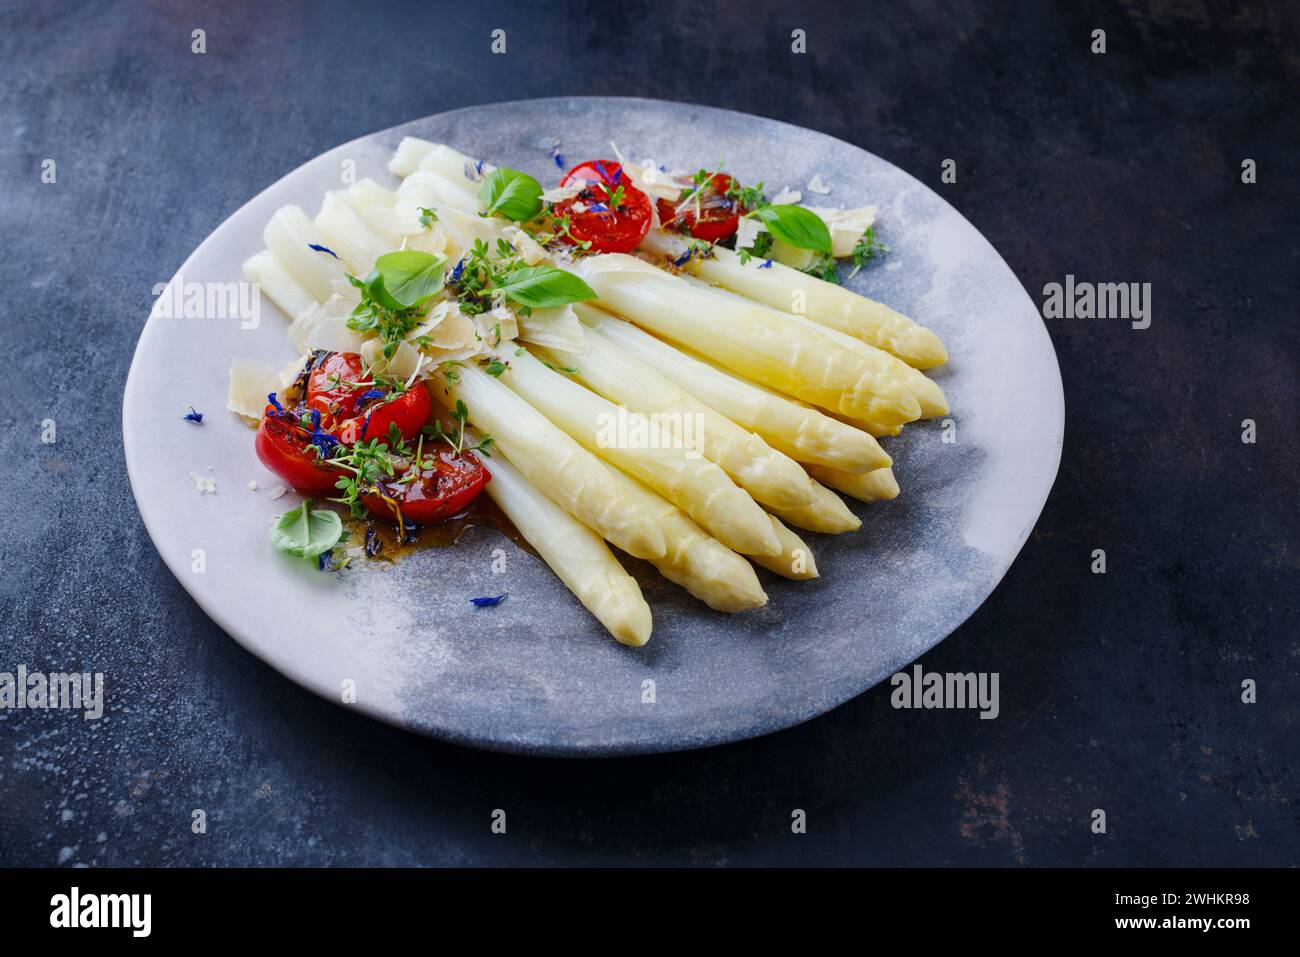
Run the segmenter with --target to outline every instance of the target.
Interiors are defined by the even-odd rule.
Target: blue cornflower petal
[[[197,424],[201,424],[203,420],[203,413],[196,411],[191,405],[189,413],[184,416],[184,420],[192,422]]]
[[[379,389],[370,389],[363,393],[358,400],[359,403],[374,399],[383,398],[386,394],[385,392]]]
[[[273,392],[267,395],[268,403],[274,407],[277,412],[283,413],[284,409],[278,400],[276,392]]]
[[[328,570],[332,561],[332,549],[318,555],[318,569],[322,571]]]
[[[465,267],[465,260],[461,259],[457,263],[452,272],[451,277],[451,281],[455,283],[460,281]]]
[[[316,448],[321,459],[328,459],[336,447],[340,445],[339,440],[329,433],[322,430],[320,426],[321,422],[321,412],[317,409],[312,409],[310,416],[312,426],[309,436],[309,440]]]
[[[554,155],[554,160],[557,167],[561,169],[564,169],[566,165],[565,159],[561,153],[557,152]]]
[[[478,607],[496,606],[507,597],[507,593],[497,596],[475,597],[470,599],[471,603]]]
[[[327,247],[319,244],[309,243],[308,246],[315,251],[327,253],[337,260],[340,258],[334,251]]]
[[[679,268],[688,262],[692,257],[694,250],[689,248],[682,256],[672,261],[674,266],[679,267]]]
[[[773,260],[768,259],[758,266],[758,268],[763,269],[767,269],[771,268]]]

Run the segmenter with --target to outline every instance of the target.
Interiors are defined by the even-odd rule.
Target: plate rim
[[[752,711],[747,720],[685,740],[648,742],[634,737],[615,738],[592,744],[546,741],[500,733],[477,736],[457,728],[408,723],[366,701],[346,703],[308,672],[293,668],[293,656],[278,657],[271,647],[244,640],[214,600],[188,588],[179,568],[158,545],[159,532],[144,503],[139,475],[146,467],[133,452],[127,425],[134,407],[131,387],[140,367],[141,346],[148,328],[147,319],[139,333],[123,385],[121,433],[128,478],[136,508],[154,549],[182,589],[228,637],[291,682],[344,709],[358,712],[401,730],[475,750],[541,757],[598,758],[668,753],[708,748],[757,738],[793,728],[838,709],[881,683],[886,676],[865,680],[865,684],[828,706],[820,701],[785,712],[775,724],[762,722]],[[994,244],[946,198],[902,166],[866,148],[821,131],[760,114],[689,101],[630,96],[579,96],[528,98],[481,103],[426,115],[356,137],[307,158],[247,199],[210,230],[165,284],[169,287],[204,252],[229,222],[307,166],[355,146],[392,136],[409,135],[403,131],[432,120],[489,109],[567,103],[641,103],[691,108],[772,123],[803,133],[812,133],[886,163],[919,185],[984,240],[1032,307],[1034,299]],[[996,591],[1033,533],[1059,476],[1065,436],[1065,398],[1059,356],[1040,312],[1035,308],[1052,361],[1059,414],[1056,419],[1051,476],[1003,567],[998,569],[986,594],[953,627],[909,661],[915,661],[944,642],[979,610]]]

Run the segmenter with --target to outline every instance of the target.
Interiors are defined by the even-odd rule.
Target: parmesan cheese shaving
[[[832,241],[832,255],[837,258],[849,256],[865,231],[874,224],[878,207],[873,205],[854,209],[843,209],[812,207],[806,207],[812,212],[819,216],[827,225],[831,233]]]
[[[533,310],[529,316],[518,316],[519,340],[568,353],[579,354],[586,353],[590,347],[583,334],[581,324],[571,304],[560,307]]]
[[[235,356],[231,363],[227,408],[239,416],[258,422],[267,404],[267,394],[280,390],[280,375],[272,364],[261,360]]]
[[[214,479],[206,477],[194,472],[189,472],[189,478],[200,494],[215,494],[216,490],[216,483]]]

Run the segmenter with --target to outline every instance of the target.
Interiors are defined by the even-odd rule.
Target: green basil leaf
[[[275,548],[300,558],[314,558],[333,548],[343,536],[342,521],[337,513],[327,509],[310,509],[311,499],[307,499],[297,508],[280,515],[269,531],[269,538]]]
[[[545,309],[598,298],[596,294],[578,275],[547,265],[515,269],[503,277],[495,287],[511,300],[531,309]]]
[[[440,291],[444,282],[445,257],[418,250],[403,250],[382,255],[375,261],[375,270],[367,280],[367,286],[374,298],[387,308],[395,310],[408,309],[422,304]]]
[[[542,188],[538,181],[525,173],[499,166],[487,176],[478,196],[486,205],[488,214],[497,214],[512,221],[524,222],[535,218],[542,209]]]
[[[806,208],[792,205],[768,205],[757,207],[755,214],[765,225],[773,236],[791,246],[830,254],[832,249],[831,235],[825,221]]]

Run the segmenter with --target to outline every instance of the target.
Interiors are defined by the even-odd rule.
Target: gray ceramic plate
[[[455,550],[426,550],[401,563],[327,575],[272,551],[265,525],[295,499],[270,500],[264,490],[277,484],[254,456],[251,432],[224,410],[229,359],[239,354],[284,363],[292,358],[281,314],[267,302],[257,328],[243,329],[239,320],[150,318],[138,344],[124,396],[124,441],[132,486],[146,526],[167,565],[208,614],[241,644],[298,683],[335,702],[355,687],[355,708],[411,730],[477,747],[528,753],[595,756],[694,748],[768,733],[812,718],[859,694],[936,645],[974,611],[996,587],[1031,531],[1056,475],[1063,434],[1063,390],[1052,345],[1032,301],[993,247],[939,196],[906,173],[867,151],[816,132],[714,108],[635,99],[563,98],[470,108],[434,116],[354,141],[310,161],[261,193],[221,225],[186,262],[172,283],[236,282],[244,259],[262,248],[262,228],[277,206],[295,202],[314,214],[325,191],[339,187],[345,170],[391,183],[385,161],[403,135],[419,135],[555,182],[557,171],[546,149],[556,139],[567,159],[609,155],[611,139],[628,155],[688,168],[721,162],[744,181],[800,188],[817,172],[833,190],[819,205],[876,205],[889,256],[850,283],[940,332],[953,359],[938,375],[951,400],[956,442],[944,442],[941,423],[918,424],[888,444],[903,491],[894,503],[854,506],[865,522],[859,534],[811,539],[823,577],[813,583],[792,583],[761,573],[771,601],[761,610],[732,618],[711,612],[642,563],[628,561],[654,611],[654,636],[643,650],[614,643],[545,566],[489,529],[474,530]],[[469,597],[504,592],[510,597],[496,608],[474,608]],[[216,494],[199,494],[189,473],[216,479]],[[190,404],[207,415],[201,427],[180,420]],[[505,569],[493,574],[493,551],[504,550]],[[654,681],[654,703],[644,702],[646,681]]]

